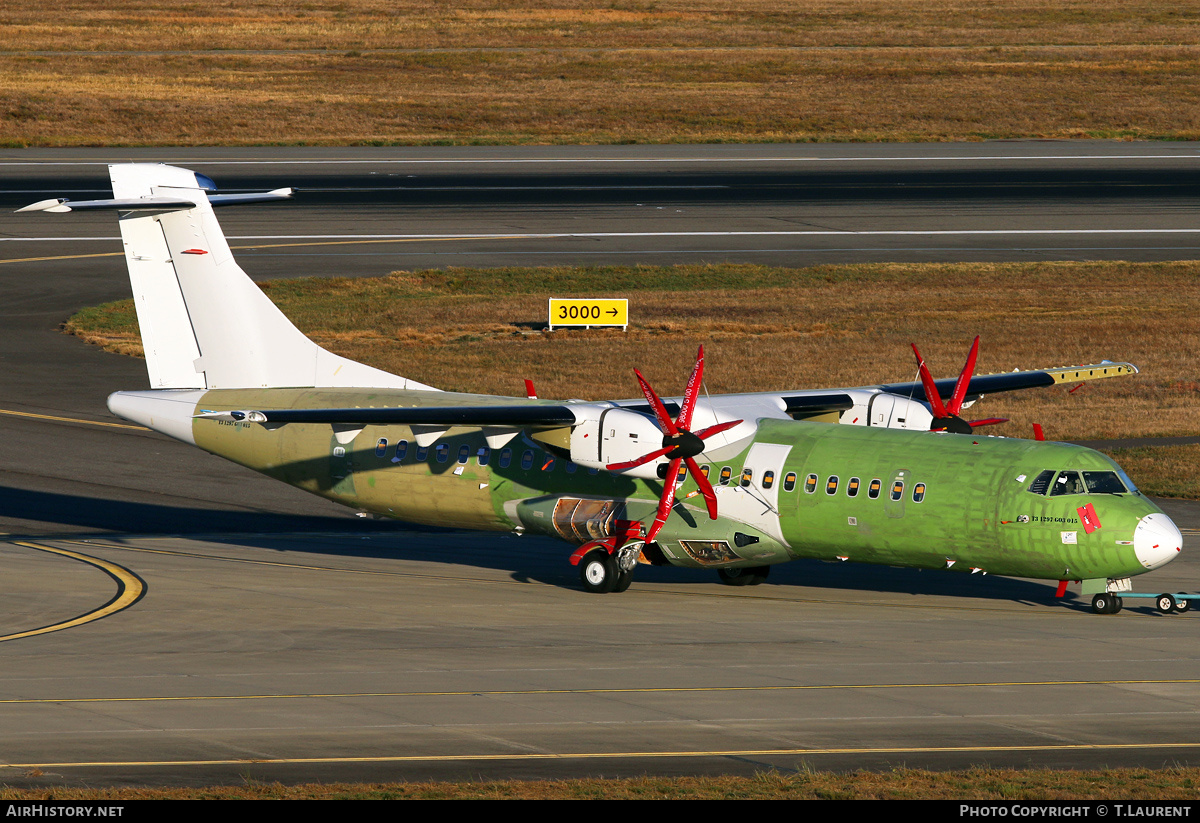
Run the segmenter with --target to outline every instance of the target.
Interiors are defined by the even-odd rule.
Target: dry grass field
[[[706,388],[713,393],[861,385],[917,379],[910,343],[917,342],[937,376],[957,375],[974,335],[982,336],[978,373],[1098,362],[1102,358],[1133,362],[1143,371],[1139,376],[1038,390],[985,398],[967,417],[1006,416],[1013,422],[993,428],[994,433],[1025,437],[1037,421],[1057,440],[1200,433],[1200,388],[1193,361],[1200,344],[1200,263],[883,264],[781,269],[750,265],[402,271],[385,278],[282,280],[268,283],[265,290],[308,335],[336,352],[449,390],[521,395],[524,377],[533,378],[541,397],[590,399],[637,396],[636,365],[664,395],[681,392],[699,343],[707,346]],[[631,300],[631,330],[545,331],[547,296],[628,296]],[[67,329],[118,351],[139,351],[131,300],[82,312],[70,320]]]
[[[1200,5],[1133,0],[1042,4],[1009,0],[965,4],[943,0],[739,0],[617,0],[605,6],[579,0],[478,0],[454,3],[334,0],[164,4],[147,0],[67,0],[52,5],[8,4],[0,13],[0,145],[150,145],[707,142],[737,141],[952,140],[1029,136],[1196,139],[1200,133]]]

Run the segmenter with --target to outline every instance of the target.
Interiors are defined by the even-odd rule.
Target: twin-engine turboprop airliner
[[[609,402],[553,401],[447,392],[334,355],[305,338],[236,265],[212,207],[288,198],[292,191],[220,195],[211,179],[165,164],[111,165],[113,200],[47,200],[24,209],[57,212],[112,209],[119,219],[152,390],[114,392],[108,403],[115,414],[360,511],[420,524],[548,534],[571,542],[584,589],[595,592],[624,591],[638,563],[712,568],[729,584],[759,584],[774,564],[803,557],[1083,582],[1097,612],[1115,611],[1129,577],[1167,564],[1181,549],[1181,533],[1108,456],[1074,445],[976,435],[960,411],[984,394],[1134,373],[1132,365],[1120,363],[974,376],[973,355],[958,380],[933,380],[918,353],[921,381],[845,389],[702,396],[702,347],[682,398],[663,400],[639,374],[643,398]]]

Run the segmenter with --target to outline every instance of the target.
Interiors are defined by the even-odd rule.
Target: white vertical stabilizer
[[[196,174],[186,169],[156,164],[126,164],[109,166],[115,200],[191,201],[193,208],[164,206],[162,211],[123,211],[120,224],[152,388],[363,387],[387,387],[428,390],[433,388],[329,353],[305,337],[237,265]]]

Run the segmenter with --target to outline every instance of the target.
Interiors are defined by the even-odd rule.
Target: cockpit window
[[[1057,477],[1051,488],[1050,496],[1081,494],[1085,493],[1083,483],[1079,476],[1078,472],[1072,471],[1062,471]]]
[[[1121,480],[1116,473],[1111,471],[1095,472],[1084,471],[1083,476],[1088,492],[1095,494],[1123,494],[1128,492]]]
[[[1117,473],[1124,486],[1132,493],[1139,493],[1136,486],[1128,475],[1122,470],[1118,469]]]
[[[1045,495],[1055,474],[1055,470],[1045,470],[1038,475],[1031,484],[1028,489],[1029,492],[1041,495]]]

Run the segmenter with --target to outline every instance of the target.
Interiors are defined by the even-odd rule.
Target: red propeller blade
[[[745,421],[741,419],[724,422],[706,428],[694,434],[702,440],[706,440],[712,436],[732,428]]]
[[[665,524],[675,499],[676,481],[681,460],[676,458],[670,462],[666,478],[664,482],[664,489],[656,513],[655,518],[646,536],[646,543],[653,542],[655,537]]]
[[[981,420],[969,421],[969,425],[973,428],[988,425],[994,425],[1009,422],[1009,418],[989,418]]]
[[[934,418],[944,418],[948,416],[947,411],[942,401],[932,377],[921,354],[915,344],[910,344],[918,362],[920,377]]]
[[[643,393],[655,414],[661,428],[665,434],[675,434],[677,429],[662,402],[638,369],[633,369],[642,389]]]
[[[715,492],[710,482],[707,478],[700,470],[700,468],[694,459],[689,457],[684,459],[689,470],[705,500],[710,519],[717,520],[717,501]]]
[[[956,415],[960,413],[966,396],[977,358],[980,338],[977,336],[974,340],[968,358],[958,379],[950,403],[947,408],[950,414]]]
[[[655,451],[634,460],[619,463],[607,464],[606,469],[610,471],[622,471],[639,466],[661,457],[671,451],[675,447],[669,446]]]
[[[677,426],[683,429],[690,430],[692,417],[702,382],[704,367],[704,353],[702,344],[698,350],[696,362],[685,389],[684,398],[680,413],[676,421]]]

